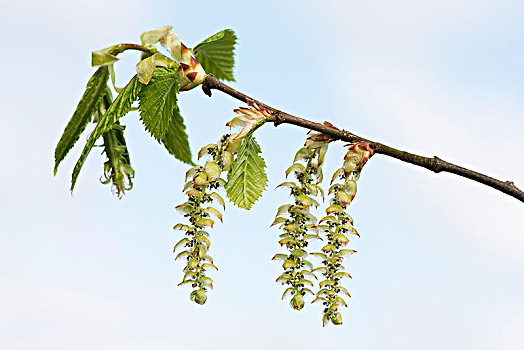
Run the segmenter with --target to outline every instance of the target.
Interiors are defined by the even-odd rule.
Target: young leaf
[[[169,33],[169,32],[172,28],[172,26],[166,26],[161,28],[148,31],[142,33],[140,38],[143,45],[148,45],[155,44],[167,34]]]
[[[153,77],[148,85],[143,86],[139,94],[139,108],[142,120],[146,128],[152,135],[155,139],[160,140],[164,138],[173,116],[177,101],[177,94],[179,90],[179,86],[175,74],[175,70],[162,67],[158,67],[154,72]]]
[[[236,36],[233,30],[229,29],[226,29],[214,35],[197,45],[193,50],[196,56],[197,61],[201,64],[206,72],[214,75],[219,79],[234,81],[233,73],[234,57],[234,46],[236,42]]]
[[[129,112],[132,104],[137,98],[140,90],[143,85],[139,82],[136,74],[123,89],[104,114],[99,121],[97,125],[89,137],[87,142],[73,171],[71,189],[73,191],[78,175],[89,153],[93,147],[97,139],[105,132],[111,129],[117,120]]]
[[[241,208],[250,209],[252,206],[261,195],[267,184],[267,176],[265,172],[265,162],[259,155],[261,149],[253,136],[248,136],[243,139],[241,147],[232,168],[228,174],[228,182],[225,188],[228,198],[235,204]]]
[[[193,165],[190,147],[187,134],[185,130],[186,128],[182,117],[180,114],[179,109],[176,104],[173,110],[173,114],[166,133],[164,137],[162,138],[162,142],[167,150],[171,154],[176,158],[183,162],[188,164]]]
[[[55,150],[55,161],[54,174],[56,175],[57,170],[60,163],[62,161],[78,139],[93,115],[102,99],[105,93],[105,88],[109,75],[108,67],[104,66],[99,68],[93,75],[88,82],[87,87],[72,117],[66,127]]]

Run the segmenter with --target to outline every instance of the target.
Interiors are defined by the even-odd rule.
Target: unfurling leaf
[[[267,184],[267,176],[265,172],[265,163],[259,154],[261,151],[260,147],[253,136],[248,136],[243,139],[241,147],[228,175],[228,181],[226,187],[226,192],[229,199],[235,204],[241,208],[250,209],[252,206],[261,195]]]
[[[161,40],[164,36],[168,34],[172,28],[172,26],[166,26],[164,27],[148,31],[145,32],[141,34],[140,39],[141,39],[142,45],[149,45],[154,44]]]
[[[92,52],[92,59],[91,64],[93,67],[98,66],[106,66],[110,65],[119,60],[116,56],[120,53],[126,50],[122,48],[122,45],[112,45],[112,46],[99,50]]]

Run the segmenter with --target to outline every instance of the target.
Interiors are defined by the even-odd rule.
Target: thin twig
[[[455,174],[489,186],[515,198],[524,203],[524,192],[520,190],[510,181],[501,181],[480,173],[453,164],[436,157],[429,158],[396,149],[380,143],[368,140],[347,131],[310,121],[287,113],[267,105],[244,94],[219,81],[214,75],[208,75],[206,78],[202,87],[207,96],[211,96],[211,90],[214,89],[225,93],[236,99],[246,103],[249,101],[255,102],[259,105],[271,110],[274,116],[274,121],[275,126],[285,123],[294,125],[326,134],[337,140],[341,140],[350,143],[358,141],[365,141],[369,142],[375,153],[381,154],[395,158],[408,163],[423,167],[436,173],[442,172],[446,172]]]

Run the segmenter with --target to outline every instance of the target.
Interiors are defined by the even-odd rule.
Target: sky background
[[[172,246],[182,235],[170,228],[182,219],[172,208],[184,200],[181,190],[187,166],[176,160],[146,134],[134,112],[123,118],[133,165],[136,170],[135,187],[120,201],[99,180],[104,159],[96,148],[87,160],[72,197],[69,191],[71,171],[86,139],[84,135],[53,178],[53,150],[91,75],[90,52],[120,42],[137,42],[142,31],[171,24],[189,47],[220,30],[231,27],[238,34],[234,87],[287,112],[320,122],[327,120],[358,135],[422,155],[438,157],[524,187],[524,24],[523,1],[328,1],[205,1],[194,2],[121,0],[33,1],[6,0],[0,6],[0,36],[2,40],[0,102],[0,347],[4,349],[264,349],[306,349],[338,347],[360,349],[522,349],[524,322],[524,204],[487,187],[450,174],[438,174],[379,155],[370,159],[358,183],[358,194],[349,211],[362,238],[350,241],[351,248],[359,251],[345,263],[354,279],[345,284],[352,294],[349,309],[343,310],[344,326],[321,328],[321,306],[311,304],[299,313],[280,300],[283,287],[274,282],[282,267],[270,258],[282,250],[277,243],[279,231],[269,227],[277,207],[288,202],[287,191],[272,189],[284,179],[284,172],[303,143],[306,131],[289,126],[265,126],[256,133],[268,166],[269,189],[249,213],[228,204],[223,223],[213,228],[211,253],[220,270],[212,274],[216,286],[204,308],[189,301],[189,289],[175,286],[181,279],[182,263],[173,261]],[[179,96],[193,151],[219,138],[240,103],[216,92],[211,99],[196,89]],[[131,77],[138,55],[126,52],[116,67],[119,86]],[[325,167],[326,175],[339,167],[344,153],[341,142],[330,146]]]

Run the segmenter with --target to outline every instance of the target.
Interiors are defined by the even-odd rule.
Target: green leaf
[[[232,168],[228,174],[228,182],[225,188],[228,198],[235,204],[241,208],[250,209],[260,196],[267,184],[267,176],[265,172],[265,162],[259,155],[261,149],[254,137],[250,135],[244,138],[240,149]]]
[[[181,161],[188,164],[193,165],[190,147],[188,140],[188,136],[185,130],[184,120],[180,114],[178,106],[175,104],[172,117],[165,135],[162,139],[162,142],[170,154]]]
[[[111,129],[118,119],[125,115],[130,109],[132,104],[136,99],[140,90],[143,85],[139,82],[136,74],[123,89],[104,114],[99,121],[97,125],[89,137],[87,142],[73,171],[71,189],[73,191],[77,178],[84,163],[89,153],[93,147],[97,139],[105,132]]]
[[[154,72],[153,77],[148,85],[143,86],[139,94],[139,108],[142,120],[146,128],[152,135],[155,139],[160,140],[164,138],[173,116],[177,107],[177,94],[179,90],[179,86],[175,74],[175,70],[162,67],[158,67]]]
[[[234,47],[237,38],[233,30],[230,29],[226,29],[210,37],[199,44],[193,49],[195,53],[197,61],[201,64],[206,72],[212,74],[219,79],[234,81],[233,73],[234,57]]]
[[[77,141],[96,110],[105,93],[105,89],[109,74],[108,68],[104,66],[99,68],[93,75],[88,82],[87,87],[74,113],[66,127],[55,150],[55,161],[54,174],[56,175],[59,164],[64,158]]]

